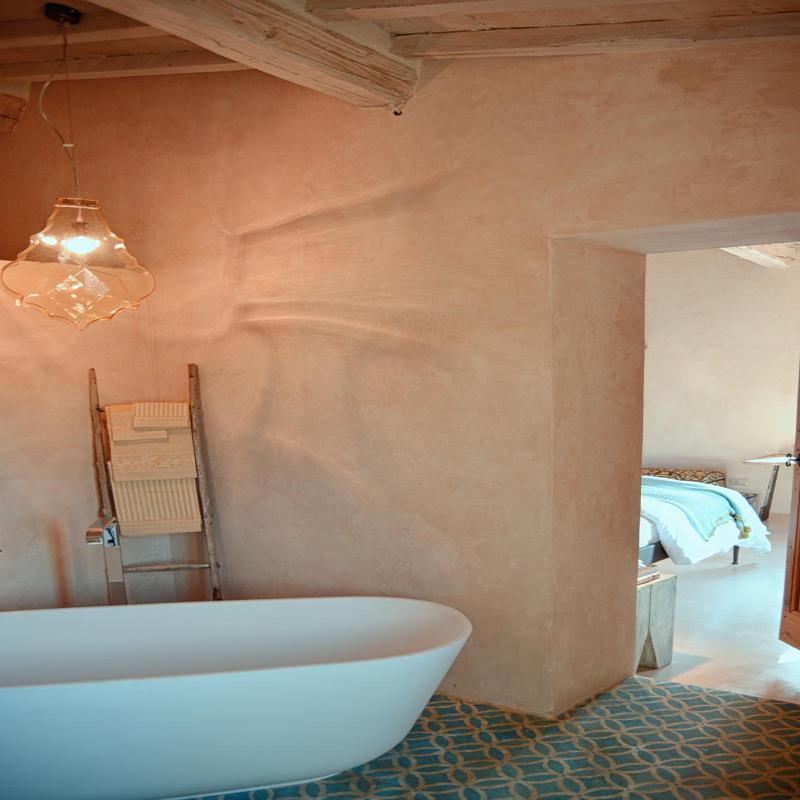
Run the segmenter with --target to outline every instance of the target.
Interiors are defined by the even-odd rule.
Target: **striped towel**
[[[166,429],[158,430],[154,429],[148,430],[133,430],[133,404],[122,404],[120,405],[107,405],[105,409],[109,432],[111,440],[116,443],[125,442],[142,441],[165,440],[169,437]]]
[[[195,480],[191,478],[111,482],[121,535],[129,536],[140,536],[202,531],[202,527]]]
[[[159,429],[166,430],[188,428],[190,424],[188,402],[139,402],[133,404],[133,418],[132,423],[134,429]]]
[[[180,428],[138,431],[131,427],[131,421],[135,419],[135,405],[106,406],[106,416],[108,423],[112,478],[117,481],[193,478],[197,475],[191,429],[187,426]]]
[[[197,476],[191,433],[187,431],[170,431],[167,440],[140,442],[110,443],[111,457],[111,471],[113,479],[117,481],[149,480],[183,478],[193,478]]]
[[[692,528],[706,541],[712,537],[718,527],[732,520],[740,530],[740,538],[747,538],[752,529],[744,523],[746,512],[733,498],[733,492],[710,484],[688,481],[680,481],[664,478],[643,476],[641,480],[641,490],[642,496],[668,503],[679,508],[687,519]]]
[[[197,473],[188,404],[184,402],[147,402],[105,407],[109,432],[110,458],[109,467],[116,510],[121,533],[127,537],[202,531],[196,484]]]

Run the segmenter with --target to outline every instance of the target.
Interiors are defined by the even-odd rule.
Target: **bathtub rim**
[[[24,609],[0,612],[0,620],[4,614],[20,615],[34,613],[51,612],[68,614],[89,609],[116,609],[133,608],[140,604],[148,608],[171,607],[177,605],[198,605],[241,604],[258,602],[349,600],[397,601],[438,607],[445,610],[455,617],[461,628],[460,633],[435,646],[389,655],[349,659],[328,660],[315,663],[303,663],[271,667],[265,666],[257,668],[203,671],[187,671],[174,674],[116,678],[94,678],[90,680],[67,680],[9,685],[0,685],[0,697],[4,691],[22,690],[68,686],[85,686],[144,682],[220,676],[251,675],[301,669],[334,667],[350,664],[371,663],[409,658],[442,650],[461,642],[462,647],[473,631],[472,623],[462,612],[446,604],[413,598],[379,595],[326,595],[315,597],[247,598],[218,601],[207,600],[121,605],[78,606],[62,608]]]

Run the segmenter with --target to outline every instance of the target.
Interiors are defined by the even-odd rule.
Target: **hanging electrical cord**
[[[62,57],[59,64],[41,88],[38,99],[38,108],[40,115],[53,131],[60,141],[64,152],[70,164],[73,177],[74,195],[77,199],[81,197],[80,184],[77,160],[75,152],[71,101],[69,85],[68,56],[68,39],[66,29],[66,23],[62,22]],[[44,108],[44,97],[49,87],[63,67],[69,132],[69,142],[58,127],[47,114]]]

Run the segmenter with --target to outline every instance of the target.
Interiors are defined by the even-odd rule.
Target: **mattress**
[[[707,542],[698,535],[680,509],[671,504],[650,498],[642,497],[642,513],[646,516],[640,516],[639,548],[658,540],[675,564],[693,564],[719,553],[729,551],[735,545],[761,553],[769,552],[771,548],[767,537],[769,533],[754,511],[748,513],[746,522],[752,529],[747,539],[740,539],[740,530],[732,520],[719,526]]]
[[[639,549],[655,543],[659,541],[658,534],[654,523],[640,516],[639,521]]]

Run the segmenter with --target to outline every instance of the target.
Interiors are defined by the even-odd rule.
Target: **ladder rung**
[[[127,565],[123,567],[123,572],[129,573],[146,572],[154,572],[201,569],[210,569],[210,563],[154,563],[152,564],[147,564]]]

